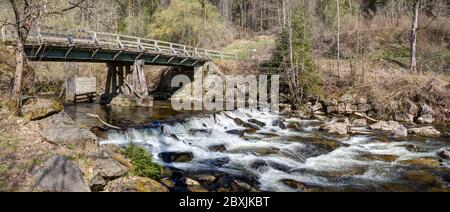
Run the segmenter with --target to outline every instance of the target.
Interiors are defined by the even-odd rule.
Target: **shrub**
[[[141,177],[145,177],[155,179],[157,180],[161,178],[162,171],[162,167],[159,165],[153,162],[153,159],[151,154],[147,152],[145,148],[137,146],[132,144],[132,145],[127,146],[125,150],[125,155],[126,155],[128,159],[130,159],[133,166],[132,174]]]

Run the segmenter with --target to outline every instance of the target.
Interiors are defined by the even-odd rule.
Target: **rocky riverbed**
[[[173,112],[167,107],[160,107],[151,112],[137,116],[138,123],[132,123],[133,117],[124,107],[119,114],[130,116],[118,118],[110,108],[105,109],[79,104],[76,109],[67,106],[65,112],[53,102],[33,100],[26,110],[33,111],[33,119],[3,118],[2,122],[10,132],[16,132],[18,149],[6,149],[5,164],[16,169],[7,179],[22,179],[16,186],[16,190],[31,191],[190,191],[194,192],[221,191],[253,192],[264,191],[449,191],[450,175],[450,128],[444,126],[418,123],[425,106],[419,106],[419,111],[412,122],[378,121],[368,115],[373,111],[348,111],[344,113],[329,113],[326,103],[308,104],[301,110],[293,110],[286,106],[281,114],[275,114],[264,111],[242,110],[212,113],[182,114]],[[153,156],[154,162],[162,166],[163,170],[159,179],[152,179],[133,175],[133,164],[122,149],[131,144],[143,147]],[[94,127],[95,121],[81,114],[93,113],[102,111],[101,117],[113,123],[131,127],[125,130],[108,130],[103,127]],[[18,168],[17,164],[23,164],[25,170]],[[159,114],[156,118],[152,113]]]

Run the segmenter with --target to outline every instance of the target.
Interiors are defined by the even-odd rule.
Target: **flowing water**
[[[118,131],[109,131],[106,138],[101,139],[101,144],[114,144],[125,146],[131,143],[144,145],[154,157],[155,161],[166,167],[184,171],[190,177],[195,179],[196,174],[208,173],[233,176],[263,191],[297,191],[301,190],[312,191],[449,191],[450,183],[450,162],[439,160],[438,151],[450,148],[450,142],[444,138],[430,139],[411,138],[402,140],[393,140],[381,134],[370,136],[352,136],[338,137],[320,131],[319,126],[325,123],[314,120],[287,119],[278,115],[260,111],[242,110],[210,114],[204,113],[195,114],[174,112],[166,104],[154,109],[118,109],[104,108],[97,106],[82,106],[77,108],[69,107],[69,112],[84,122],[95,123],[95,121],[81,115],[87,112],[96,111],[109,122],[121,125],[132,125],[136,127]],[[165,163],[159,157],[161,152],[193,153],[192,161],[181,163]],[[235,122],[236,118],[248,123],[255,119],[263,123],[257,132],[246,132],[244,136],[231,134],[229,130],[246,130]],[[281,129],[278,123],[280,119],[292,129]],[[217,151],[218,146],[221,151]]]

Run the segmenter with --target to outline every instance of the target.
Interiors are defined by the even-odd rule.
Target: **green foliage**
[[[311,35],[310,31],[309,20],[303,8],[302,4],[296,4],[293,9],[291,18],[292,40],[292,57],[293,61],[290,61],[290,52],[289,48],[290,40],[290,28],[285,28],[279,35],[276,42],[276,49],[273,55],[272,62],[271,60],[272,73],[277,72],[272,69],[278,66],[279,67],[283,67],[286,69],[290,66],[291,62],[297,70],[298,68],[298,83],[301,87],[294,89],[302,94],[290,94],[294,96],[316,95],[320,94],[319,78],[317,68],[312,58]]]
[[[127,158],[131,160],[133,167],[132,173],[137,176],[141,177],[145,177],[155,179],[157,180],[161,178],[162,168],[161,166],[153,162],[152,156],[148,153],[146,149],[132,144],[128,146],[125,150],[125,154]]]
[[[162,40],[181,43],[193,46],[198,46],[202,47],[208,45],[214,44],[221,41],[226,35],[229,30],[221,19],[220,14],[216,7],[207,2],[199,0],[172,0],[168,8],[158,11],[153,17],[149,32],[149,37]]]
[[[252,40],[238,40],[228,45],[220,51],[226,52],[230,52],[231,53],[235,51],[238,52],[238,55],[240,59],[251,59],[253,55],[254,56],[260,56],[265,53],[271,50],[275,44],[275,41],[273,36],[261,36],[256,39]]]

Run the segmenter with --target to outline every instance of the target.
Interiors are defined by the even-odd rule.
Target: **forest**
[[[23,170],[44,167],[67,160],[74,162],[74,171],[84,173],[81,181],[58,191],[173,191],[177,192],[244,191],[310,191],[314,192],[347,191],[449,191],[450,87],[450,0],[43,0],[0,0],[0,25],[2,36],[0,47],[0,127],[0,191],[36,191],[36,186],[45,191],[47,184],[58,184],[40,172],[36,175],[45,180],[37,183]],[[205,62],[206,76],[212,69],[220,75],[255,76],[280,75],[279,114],[259,113],[251,110],[217,111],[213,114],[173,111],[166,105],[179,92],[170,87],[170,80],[178,74],[195,74],[183,62],[190,60],[181,58],[177,67],[158,64],[145,65],[133,81],[143,83],[142,91],[153,107],[141,107],[146,101],[133,85],[128,85],[130,94],[121,93],[127,85],[127,73],[139,68],[134,64],[115,64],[126,76],[111,77],[112,63],[73,61],[46,62],[27,57],[30,38],[34,32],[43,28],[62,32],[92,32],[116,35],[127,36],[138,40],[154,40],[191,48],[222,52],[222,57]],[[93,95],[102,98],[111,91],[111,105],[99,106],[89,95],[85,103],[66,101],[70,79],[91,78],[96,85]],[[4,37],[8,28],[17,35],[12,43]],[[69,42],[66,58],[76,46]],[[237,56],[224,60],[223,52]],[[52,51],[43,44],[38,51]],[[108,155],[108,161],[98,159],[104,154]],[[113,60],[124,54],[120,49]],[[97,169],[106,169],[108,173],[99,173]],[[96,156],[90,157],[89,151],[94,151]],[[176,60],[172,55],[166,62]],[[159,54],[150,61],[158,61]],[[117,88],[116,80],[122,81]],[[42,104],[47,107],[37,109]]]

